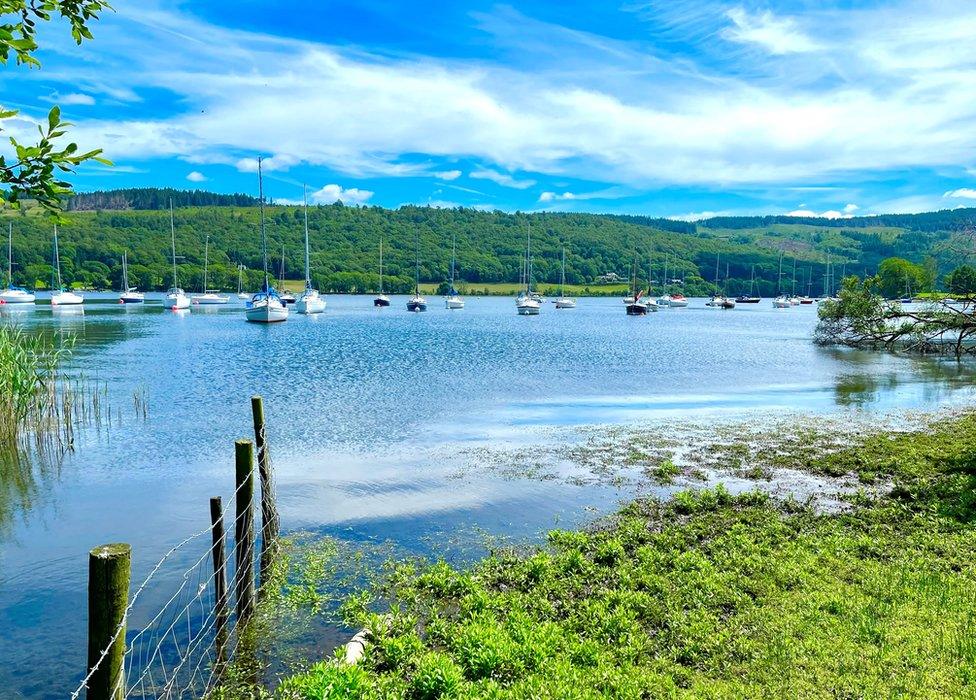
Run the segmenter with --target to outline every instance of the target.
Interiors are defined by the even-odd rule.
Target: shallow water
[[[601,424],[667,426],[678,420],[731,420],[790,412],[868,414],[966,404],[974,399],[971,364],[815,348],[809,340],[817,318],[815,306],[776,311],[767,303],[728,311],[705,309],[702,302],[644,317],[626,317],[619,299],[583,299],[577,309],[557,311],[547,303],[540,317],[517,317],[512,298],[470,298],[464,311],[446,311],[435,297],[427,314],[408,314],[401,296],[387,309],[374,309],[368,297],[330,297],[327,313],[268,327],[245,324],[240,305],[175,314],[153,304],[137,307],[115,305],[109,295],[90,295],[83,311],[3,310],[0,322],[74,334],[79,339],[71,370],[108,383],[114,423],[80,430],[76,450],[58,466],[13,489],[9,473],[0,492],[0,574],[0,684],[15,697],[63,697],[84,673],[87,550],[102,542],[125,541],[134,545],[133,580],[139,580],[168,547],[208,525],[207,497],[223,493],[227,507],[233,487],[233,439],[250,436],[249,395],[264,395],[284,529],[314,529],[354,540],[393,540],[406,552],[449,551],[459,558],[478,550],[481,532],[523,539],[557,525],[572,525],[612,508],[627,493],[610,487],[504,477],[465,461],[479,447],[533,445],[550,440],[553,427]],[[144,392],[150,409],[147,421],[135,415],[132,394]],[[164,587],[134,612],[133,625],[149,613]]]

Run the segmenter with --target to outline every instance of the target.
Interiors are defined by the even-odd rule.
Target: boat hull
[[[172,310],[179,310],[188,309],[190,306],[190,299],[184,295],[180,294],[178,295],[167,295],[164,299],[163,304],[165,308]]]
[[[419,302],[411,301],[407,303],[407,310],[410,312],[424,312],[427,310],[427,306],[426,302]]]
[[[374,298],[373,303],[374,307],[389,307],[391,304],[390,299],[384,295]]]
[[[688,301],[685,299],[676,299],[672,298],[669,303],[670,308],[686,308],[688,305]]]
[[[289,311],[286,305],[280,304],[275,304],[259,303],[248,308],[245,313],[246,321],[254,323],[272,323],[283,322],[288,319]]]
[[[761,297],[738,297],[735,301],[740,304],[757,304],[761,302]]]
[[[9,304],[13,305],[18,304],[33,304],[36,298],[35,295],[29,292],[18,290],[7,290],[0,293],[0,304]]]
[[[560,298],[555,300],[555,308],[560,309],[576,309],[576,300],[572,299],[564,298]]]
[[[646,304],[635,302],[626,305],[626,314],[630,316],[643,316],[648,314],[648,308]]]
[[[307,315],[311,315],[323,313],[326,307],[326,301],[317,294],[308,296],[303,295],[295,302],[295,311],[300,314]]]
[[[459,297],[449,297],[445,299],[445,308],[454,310],[459,309],[463,309],[465,305],[464,300]]]
[[[213,294],[205,294],[207,295],[196,296],[192,297],[192,303],[199,305],[223,305],[228,303],[229,297]]]
[[[135,304],[144,303],[145,299],[144,294],[140,293],[127,293],[120,295],[119,301],[123,304]]]
[[[52,296],[51,301],[51,306],[75,306],[83,304],[84,300],[82,296],[69,292],[61,292]]]

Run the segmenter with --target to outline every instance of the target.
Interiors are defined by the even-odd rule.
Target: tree
[[[877,289],[886,298],[897,298],[920,291],[929,287],[931,283],[931,273],[924,267],[910,262],[902,258],[888,258],[879,263]]]
[[[819,345],[841,345],[846,347],[897,350],[922,353],[941,353],[957,355],[976,354],[976,345],[972,341],[976,336],[976,306],[969,303],[959,306],[936,302],[917,310],[887,301],[877,291],[883,282],[879,275],[862,281],[855,277],[845,278],[837,300],[824,301],[818,310],[819,321],[815,333],[815,342]]]
[[[966,264],[958,267],[946,276],[946,285],[948,290],[951,294],[964,296],[976,294],[976,268]]]
[[[45,125],[39,125],[40,139],[36,145],[25,146],[10,137],[15,155],[11,158],[0,155],[0,201],[16,206],[21,198],[33,199],[50,212],[59,211],[64,197],[71,192],[71,184],[61,179],[62,173],[72,173],[75,167],[86,161],[94,160],[107,165],[111,163],[100,157],[101,148],[80,154],[75,143],[59,144],[70,124],[61,120],[60,108],[56,106],[50,110]],[[13,20],[0,24],[0,64],[6,65],[12,53],[15,57],[17,65],[25,65],[30,68],[41,67],[35,53],[38,49],[36,38],[38,21],[48,22],[56,14],[70,23],[72,36],[79,45],[86,39],[93,38],[88,24],[98,19],[99,12],[112,7],[102,0],[0,0],[0,17],[13,16]],[[19,112],[0,107],[0,122],[15,116]]]

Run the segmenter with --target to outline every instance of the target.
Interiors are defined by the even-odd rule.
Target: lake
[[[629,493],[611,486],[503,477],[470,461],[478,449],[543,444],[568,426],[643,425],[665,431],[678,420],[758,420],[790,412],[863,415],[969,404],[974,398],[971,364],[814,348],[815,306],[773,310],[770,301],[729,311],[705,309],[704,300],[644,317],[627,317],[619,299],[581,299],[578,309],[557,311],[548,303],[539,317],[517,317],[512,298],[468,298],[465,310],[447,311],[436,297],[425,315],[405,312],[406,297],[394,297],[391,309],[374,309],[368,296],[331,296],[325,314],[267,327],[244,323],[241,304],[173,313],[158,305],[120,306],[113,295],[90,294],[83,310],[54,311],[48,306],[0,313],[0,323],[72,334],[78,338],[69,371],[106,384],[111,419],[78,430],[76,448],[60,464],[4,476],[0,497],[0,681],[4,697],[61,698],[79,682],[85,667],[87,551],[100,543],[123,541],[133,545],[133,581],[140,581],[165,551],[209,523],[208,497],[233,493],[233,440],[251,435],[249,396],[264,395],[284,530],[310,529],[354,541],[394,541],[403,551],[471,556],[485,534],[532,540],[554,525],[571,526],[613,509]],[[176,577],[180,558],[132,616],[138,625],[165,594],[166,576]],[[136,416],[133,395],[146,398],[148,417]]]

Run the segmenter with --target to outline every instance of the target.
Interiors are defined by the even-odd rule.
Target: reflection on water
[[[433,303],[427,314],[407,314],[402,296],[389,309],[374,309],[368,297],[332,297],[322,316],[293,316],[287,323],[269,327],[245,324],[240,304],[171,313],[155,302],[140,306],[118,305],[111,296],[90,295],[81,313],[64,313],[45,306],[0,316],[0,322],[78,337],[70,370],[109,385],[109,404],[131,411],[133,392],[147,391],[149,418],[78,430],[74,449],[57,470],[3,473],[0,513],[18,513],[0,533],[0,648],[0,684],[23,697],[61,697],[84,666],[86,552],[97,543],[122,540],[133,544],[133,580],[139,580],[168,547],[208,525],[208,497],[233,491],[233,440],[250,434],[249,395],[265,395],[284,527],[311,529],[353,540],[393,540],[409,551],[426,552],[463,533],[483,532],[530,538],[558,523],[571,525],[613,507],[626,494],[610,488],[503,479],[468,466],[459,480],[459,454],[478,447],[531,445],[544,440],[553,425],[650,423],[665,432],[673,421],[706,417],[734,420],[781,411],[895,411],[971,402],[974,366],[927,359],[815,348],[810,341],[817,310],[803,306],[782,314],[762,305],[719,314],[694,301],[691,308],[627,318],[618,299],[584,299],[577,310],[556,312],[548,303],[539,317],[517,317],[510,298],[469,298],[465,310],[449,312]],[[44,677],[16,671],[43,666]]]

